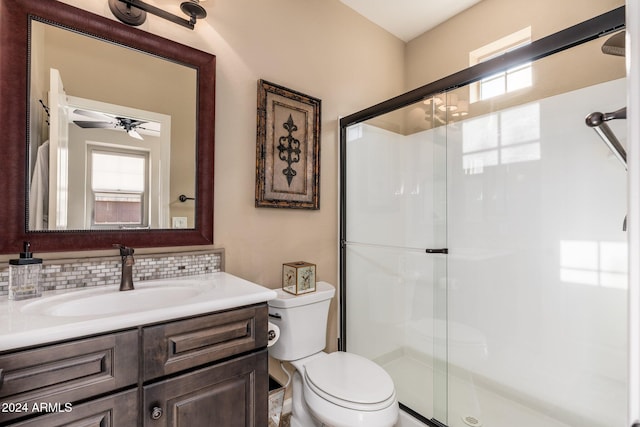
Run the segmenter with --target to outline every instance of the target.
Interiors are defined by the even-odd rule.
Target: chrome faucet
[[[114,244],[112,247],[119,248],[122,261],[121,277],[121,281],[119,291],[125,291],[134,290],[133,279],[133,266],[135,262],[133,255],[135,249],[119,244]]]

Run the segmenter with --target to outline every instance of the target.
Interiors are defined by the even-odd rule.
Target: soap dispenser
[[[33,257],[30,251],[30,242],[24,242],[23,250],[20,254],[18,259],[11,259],[9,262],[9,281],[8,298],[11,300],[19,300],[38,297],[42,295],[40,283],[40,276],[42,268],[42,259]]]

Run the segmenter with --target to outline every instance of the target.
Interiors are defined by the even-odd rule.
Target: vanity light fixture
[[[155,6],[146,3],[140,0],[108,0],[109,6],[112,12],[118,19],[127,24],[134,26],[138,26],[145,22],[147,12],[188,28],[193,30],[197,19],[204,19],[207,15],[206,10],[199,4],[199,0],[186,0],[181,3],[180,8],[190,19],[185,19],[163,10]]]

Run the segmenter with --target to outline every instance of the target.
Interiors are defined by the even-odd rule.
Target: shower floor
[[[570,425],[556,420],[493,391],[474,384],[472,377],[450,373],[448,379],[448,394],[449,410],[447,426],[452,427],[466,427],[473,426],[494,427],[512,427],[516,425],[520,427],[571,427]],[[413,410],[430,418],[433,413],[433,370],[432,366],[409,352],[405,352],[397,357],[390,359],[386,356],[384,363],[379,362],[393,378],[400,401],[405,405]]]

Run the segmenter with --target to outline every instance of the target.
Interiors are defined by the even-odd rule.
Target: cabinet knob
[[[161,418],[163,414],[163,409],[160,407],[156,406],[151,409],[151,417],[153,420],[157,420]]]

